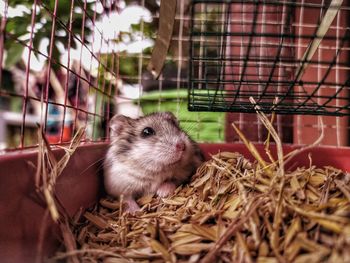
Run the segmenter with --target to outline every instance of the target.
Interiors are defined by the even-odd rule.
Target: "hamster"
[[[172,194],[179,185],[187,181],[204,160],[204,157],[198,145],[180,128],[179,123],[175,116],[170,112],[157,112],[135,119],[130,118],[122,115],[116,115],[110,120],[111,142],[104,163],[104,183],[106,191],[109,195],[116,197],[123,195],[123,199],[127,205],[127,211],[132,213],[140,209],[135,200],[140,197],[149,194],[156,194],[160,197],[166,197]]]

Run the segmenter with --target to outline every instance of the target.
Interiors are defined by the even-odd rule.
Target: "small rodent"
[[[179,123],[175,116],[170,112],[157,112],[135,119],[130,118],[122,115],[116,115],[110,120],[111,138],[111,142],[104,163],[104,183],[106,191],[109,195],[116,197],[123,195],[124,202],[127,203],[127,212],[134,212],[140,209],[135,200],[140,197],[149,194],[156,194],[161,197],[165,197],[171,195],[178,186],[187,181],[204,160],[203,155],[198,145],[180,128]]]

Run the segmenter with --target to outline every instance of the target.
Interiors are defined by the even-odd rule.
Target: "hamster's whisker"
[[[185,123],[188,124],[185,128],[184,126],[184,130],[188,133],[190,133],[194,131],[198,130],[197,123]]]
[[[101,158],[91,164],[79,174],[82,174],[88,170],[90,168],[95,165],[99,163],[98,168],[97,166],[98,170],[97,168],[98,172],[102,167],[103,169],[103,163],[102,161],[106,158],[104,157]]]

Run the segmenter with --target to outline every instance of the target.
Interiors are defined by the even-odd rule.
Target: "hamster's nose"
[[[176,143],[176,150],[179,151],[184,151],[186,148],[186,146],[184,142],[180,142]]]

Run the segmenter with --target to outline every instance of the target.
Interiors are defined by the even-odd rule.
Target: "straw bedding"
[[[177,189],[172,197],[164,199],[148,196],[144,197],[138,201],[143,210],[134,215],[122,214],[120,201],[109,199],[102,199],[94,209],[84,214],[84,220],[74,226],[74,232],[81,249],[79,256],[82,261],[125,262],[204,262],[320,262],[350,262],[350,193],[349,184],[350,176],[333,167],[316,168],[312,166],[286,172],[282,190],[281,185],[282,178],[277,176],[272,165],[268,173],[256,163],[252,163],[238,153],[223,152],[218,154],[201,166],[193,177],[191,183]]]

